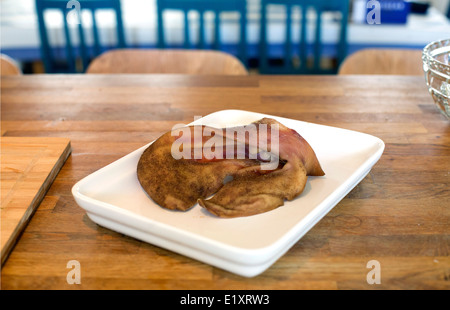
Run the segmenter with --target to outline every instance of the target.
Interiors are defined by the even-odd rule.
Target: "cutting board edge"
[[[37,195],[35,196],[26,212],[19,222],[17,226],[1,250],[1,267],[5,264],[12,250],[16,244],[24,230],[28,224],[45,196],[50,188],[52,184],[72,152],[71,141],[69,138],[57,138],[55,139],[67,141],[67,144],[61,155],[55,164],[54,168],[50,172],[47,177],[44,181]]]

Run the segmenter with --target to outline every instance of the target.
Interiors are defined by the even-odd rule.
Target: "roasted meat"
[[[249,125],[230,128],[216,128],[205,126],[191,126],[169,132],[161,136],[144,151],[138,163],[137,170],[138,179],[143,188],[156,203],[165,208],[185,211],[194,206],[197,202],[211,213],[220,217],[237,217],[248,216],[266,212],[283,205],[285,200],[291,200],[301,194],[305,186],[308,176],[323,176],[324,173],[312,148],[297,132],[272,119],[264,118]]]

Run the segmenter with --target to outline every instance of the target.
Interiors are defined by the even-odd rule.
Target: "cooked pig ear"
[[[258,195],[238,197],[232,203],[233,207],[225,205],[220,205],[215,202],[214,203],[214,199],[209,200],[205,200],[199,199],[199,204],[206,209],[211,213],[219,217],[226,218],[249,216],[258,214],[272,210],[284,204],[284,199],[279,197],[266,194],[256,194]]]
[[[254,123],[266,124],[270,126],[261,126],[266,129],[270,127],[270,134],[260,136],[262,141],[266,140],[266,144],[250,139],[250,132],[247,144],[249,155],[251,150],[269,151],[264,147],[270,145],[270,153],[276,152],[276,148],[272,149],[272,145],[279,146],[279,152],[272,158],[274,165],[269,169],[263,169],[261,164],[266,164],[268,160],[246,157],[240,159],[238,147],[232,159],[225,159],[205,156],[195,157],[196,151],[208,146],[209,140],[204,138],[197,141],[194,136],[195,128],[191,126],[184,129],[185,133],[181,136],[178,130],[173,136],[171,131],[162,136],[144,151],[137,165],[137,177],[144,190],[159,205],[169,209],[186,211],[197,203],[219,217],[234,217],[247,216],[269,211],[283,205],[284,200],[291,200],[301,194],[306,183],[308,175],[324,175],[317,158],[309,144],[295,131],[272,119],[266,118]],[[206,128],[207,132],[214,131],[215,142],[222,142],[224,146],[229,142],[233,142],[233,152],[235,142],[239,140],[233,132],[231,136],[224,129],[212,128]],[[189,155],[190,159],[181,156],[173,156],[173,150]],[[233,179],[227,183],[223,181],[228,177]],[[247,154],[247,147],[240,151]],[[258,135],[263,134],[262,130],[258,131]],[[211,199],[205,200],[212,195]]]
[[[303,190],[307,180],[306,171],[301,161],[293,163],[287,163],[283,168],[270,173],[261,175],[257,174],[248,174],[241,177],[237,177],[227,183],[209,200],[199,199],[198,201],[200,205],[212,213],[220,217],[237,217],[248,216],[270,211],[283,205],[285,199],[291,200],[298,196]]]
[[[253,123],[258,124],[267,124],[269,127],[275,125],[278,127],[278,138],[279,156],[281,160],[290,161],[294,160],[297,158],[301,159],[306,170],[307,176],[323,176],[325,174],[314,151],[308,142],[296,131],[287,127],[274,119],[268,118],[263,118]]]
[[[324,176],[325,174],[314,151],[307,141],[296,132],[295,133],[297,137],[298,141],[295,151],[301,159],[305,167],[308,176]]]

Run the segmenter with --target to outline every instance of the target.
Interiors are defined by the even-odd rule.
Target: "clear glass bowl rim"
[[[422,53],[423,57],[423,61],[425,61],[426,59],[427,62],[432,61],[438,63],[438,64],[448,68],[450,71],[450,64],[447,64],[440,61],[434,58],[430,54],[433,49],[432,48],[433,45],[440,43],[446,42],[449,44],[447,44],[450,48],[450,38],[446,39],[443,39],[434,41],[427,44],[424,48]]]

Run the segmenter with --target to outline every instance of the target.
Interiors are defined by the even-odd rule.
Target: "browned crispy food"
[[[203,207],[213,214],[222,217],[237,217],[253,215],[269,211],[283,205],[285,200],[291,200],[300,195],[305,186],[308,175],[321,177],[324,173],[312,148],[297,132],[272,119],[264,118],[253,124],[266,124],[269,132],[272,125],[276,124],[279,128],[278,143],[279,150],[276,165],[269,170],[262,169],[262,164],[268,161],[258,157],[251,159],[248,155],[243,158],[236,156],[231,159],[224,154],[221,158],[194,158],[194,153],[205,145],[210,137],[204,135],[200,141],[193,141],[195,126],[189,126],[190,133],[191,157],[187,159],[175,159],[172,153],[172,146],[175,141],[180,141],[183,137],[172,132],[164,134],[147,148],[143,153],[138,163],[137,170],[138,179],[143,188],[154,201],[161,206],[173,210],[188,210],[198,202]],[[197,129],[214,131],[216,141],[222,141],[223,146],[236,142],[236,136],[223,129],[195,125]],[[250,139],[245,139],[246,151],[255,146]],[[271,145],[272,138],[269,133],[267,137],[268,145]],[[256,145],[256,150],[260,152],[260,145]],[[234,148],[235,155],[238,151]]]

